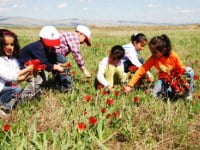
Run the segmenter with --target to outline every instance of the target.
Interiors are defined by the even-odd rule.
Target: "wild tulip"
[[[112,99],[107,99],[106,102],[106,104],[110,106],[114,104],[114,100]]]
[[[118,118],[120,114],[119,112],[113,112],[113,116],[116,118]]]
[[[5,124],[3,127],[3,131],[6,132],[8,132],[10,130],[11,126],[9,124]]]
[[[134,97],[133,101],[136,103],[139,102],[139,98],[138,97]]]
[[[95,117],[91,117],[89,118],[89,122],[91,125],[95,125],[97,123],[97,119]]]
[[[78,122],[78,125],[77,126],[79,130],[86,130],[87,127],[86,124],[82,122]]]
[[[106,111],[106,108],[102,108],[101,111],[103,115]]]
[[[88,102],[92,99],[92,96],[88,95],[84,97],[85,101]]]
[[[73,75],[76,75],[76,72],[75,71],[71,71],[72,76]]]
[[[115,91],[114,94],[116,97],[119,96],[120,92],[119,91]]]

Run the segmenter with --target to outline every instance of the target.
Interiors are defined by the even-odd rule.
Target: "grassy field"
[[[93,85],[97,70],[98,63],[103,57],[107,56],[111,47],[115,45],[128,43],[132,34],[136,32],[143,32],[149,39],[154,36],[163,34],[167,34],[170,38],[174,49],[180,56],[186,66],[191,66],[194,70],[196,75],[200,76],[200,35],[200,25],[190,25],[186,26],[174,26],[164,27],[154,26],[118,27],[100,28],[92,27],[92,47],[82,47],[82,53],[85,59],[86,66],[92,73],[93,77],[87,80],[80,71],[71,55],[68,57],[72,66],[72,70],[76,72],[74,76],[74,88],[71,94],[63,94],[56,90],[50,90],[43,92],[42,96],[26,103],[19,107],[11,113],[11,117],[7,120],[0,120],[0,125],[2,129],[0,132],[0,149],[37,149],[42,150],[47,149],[51,150],[80,149],[170,149],[200,149],[200,81],[195,79],[195,86],[194,99],[191,101],[180,99],[174,102],[169,101],[165,102],[159,99],[154,98],[146,92],[141,90],[132,92],[128,94],[122,92],[121,87],[117,87],[114,91],[106,95],[100,90],[96,91]],[[21,47],[38,39],[38,35],[40,28],[16,28],[7,28],[17,33],[19,38]],[[150,54],[147,46],[140,55],[147,59]],[[88,121],[90,117],[94,117],[98,120],[95,125],[91,125]],[[5,132],[3,129],[5,124],[11,125],[9,131]],[[83,125],[82,130],[78,129],[78,124],[81,125],[80,123],[86,123],[86,130]],[[60,28],[59,30],[73,31],[73,28]],[[111,105],[106,104],[108,99],[114,100]],[[91,97],[90,101],[86,102],[85,96]],[[139,102],[134,102],[135,97],[139,99]],[[155,75],[155,69],[151,70]]]

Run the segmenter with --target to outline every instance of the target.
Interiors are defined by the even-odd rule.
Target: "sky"
[[[142,22],[163,23],[200,23],[200,0],[0,0],[0,16],[18,16],[31,18],[38,19],[45,19],[49,20],[62,19],[76,18],[80,19],[99,20],[117,20],[138,21]]]

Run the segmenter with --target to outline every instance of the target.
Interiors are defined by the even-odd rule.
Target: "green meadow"
[[[117,45],[122,45],[128,43],[132,34],[141,32],[145,34],[149,40],[154,36],[163,34],[167,34],[172,42],[173,48],[180,56],[186,66],[190,66],[195,70],[195,75],[200,76],[200,25],[189,25],[185,26],[144,26],[122,27],[91,27],[92,33],[92,47],[82,46],[81,51],[85,60],[85,65],[92,74],[92,78],[86,79],[76,64],[71,54],[67,57],[72,66],[71,70],[74,72],[73,79],[73,92],[62,94],[59,90],[53,89],[44,90],[41,96],[29,101],[16,108],[11,114],[10,118],[6,120],[0,119],[0,149],[5,150],[15,149],[18,150],[30,150],[34,149],[39,150],[93,149],[118,149],[116,150],[143,149],[200,149],[200,80],[194,80],[195,90],[193,94],[193,100],[189,101],[182,99],[175,101],[164,101],[160,99],[153,98],[146,90],[139,90],[126,94],[122,90],[122,86],[117,86],[111,93],[106,94],[101,90],[95,90],[94,85],[94,80],[96,76],[99,61],[108,54],[112,46]],[[3,27],[14,31],[18,36],[21,47],[37,40],[40,28],[30,27]],[[140,55],[146,59],[151,55],[147,45]],[[91,116],[97,119],[96,124],[90,124],[89,119]],[[6,133],[4,130],[4,124],[10,125],[10,129]],[[73,31],[73,28],[57,28],[60,30]],[[106,103],[108,99],[114,102],[109,105]],[[80,123],[87,125],[80,130]],[[156,76],[156,71],[151,68],[151,72]],[[90,97],[91,100],[86,101],[86,96]],[[134,98],[139,98],[138,102],[134,102]]]

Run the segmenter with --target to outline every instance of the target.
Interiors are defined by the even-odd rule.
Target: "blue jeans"
[[[19,95],[21,94],[22,90],[23,89],[19,86],[15,87],[5,86],[1,92],[0,93],[0,100],[1,106],[2,104],[4,108],[8,110],[12,110],[13,106],[15,103],[12,103],[11,101],[13,98],[16,99],[20,97]]]
[[[55,81],[59,83],[59,85],[65,87],[63,88],[70,89],[72,86],[72,79],[70,71],[70,68],[66,68],[65,67],[64,72],[52,71],[54,72],[52,72],[55,77]],[[67,62],[67,58],[65,56],[58,54],[57,55],[57,63],[65,63]]]
[[[169,98],[173,99],[176,95],[176,92],[172,90],[172,88],[168,85],[164,79],[160,79],[162,80],[158,80],[155,84],[153,90],[153,96],[160,97]],[[182,96],[187,96],[191,94],[194,90],[193,77],[194,79],[194,72],[192,68],[190,67],[186,67],[185,70],[186,68],[186,73],[185,71],[186,76],[190,79],[189,80],[190,87],[187,93],[183,93],[185,94]]]

